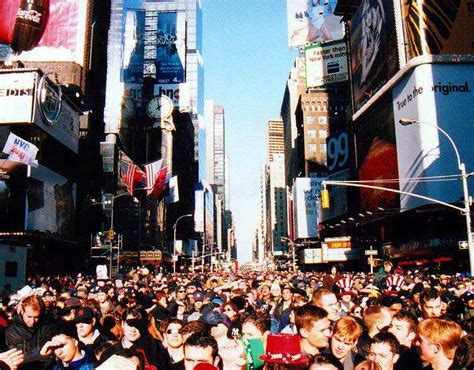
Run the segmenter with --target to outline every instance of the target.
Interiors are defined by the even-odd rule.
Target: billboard
[[[407,60],[423,54],[474,54],[474,33],[465,31],[474,29],[474,6],[472,1],[464,0],[455,1],[437,0],[408,0],[402,2],[402,13],[405,38],[405,43],[407,46]]]
[[[126,84],[143,84],[144,52],[145,13],[143,10],[129,9],[124,9],[124,32],[122,48],[123,57],[122,55],[121,81],[122,81]]]
[[[398,49],[394,13],[394,2],[399,0],[363,0],[357,11],[352,18],[350,36],[351,68],[352,73],[353,95],[354,100],[353,104],[355,112],[381,88],[399,69]]]
[[[205,229],[204,214],[205,210],[204,205],[204,189],[200,183],[195,186],[195,196],[194,219],[194,228],[195,232],[199,233],[203,233]]]
[[[295,236],[297,239],[304,238],[313,238],[318,236],[317,228],[319,221],[319,203],[321,187],[321,182],[326,178],[296,178],[293,187],[294,208],[295,226]]]
[[[26,73],[0,73],[0,124],[31,123],[33,118],[34,97],[35,91],[37,73],[33,72]]]
[[[48,231],[52,233],[57,233],[64,236],[71,235],[75,230],[76,184],[45,167],[41,165],[37,168],[32,167],[30,177],[28,178],[26,224],[26,230]]]
[[[381,98],[373,108],[359,119],[354,126],[357,145],[357,167],[359,180],[371,182],[385,180],[392,180],[388,182],[375,184],[381,186],[398,190],[398,170],[397,153],[398,143],[395,136],[394,118],[391,97],[387,94]],[[394,193],[372,189],[366,189],[360,188],[360,203],[362,211],[374,210],[378,207],[386,208],[399,208],[399,195]],[[401,146],[399,150],[407,150],[407,146]]]
[[[25,51],[15,55],[10,48],[4,47],[0,50],[0,60],[19,60],[23,62],[32,61],[41,61],[74,62],[83,67],[87,61],[88,47],[87,33],[89,28],[89,12],[90,0],[49,0],[49,13],[46,27],[41,39],[36,47],[29,51]]]
[[[412,192],[446,202],[460,201],[463,195],[460,181],[434,181],[428,182],[402,180],[409,178],[450,175],[459,173],[455,152],[449,141],[434,125],[444,130],[451,136],[459,151],[461,159],[466,165],[467,173],[474,170],[474,147],[469,144],[469,137],[474,134],[472,119],[474,115],[474,92],[474,64],[426,64],[417,67],[401,81],[397,85],[393,90],[393,105],[398,157],[398,171],[400,175],[400,190]],[[402,195],[400,207],[404,210],[430,203],[424,200]],[[426,122],[405,126],[399,124],[399,119],[411,119]]]
[[[153,78],[159,84],[175,84],[185,82],[186,46],[186,22],[185,13],[181,11],[155,12],[147,12],[147,38],[145,42],[145,51],[144,72],[145,76]]]
[[[306,44],[318,41],[325,41],[338,40],[344,38],[344,29],[341,17],[333,15],[338,0],[328,0],[324,1],[318,0],[313,1],[303,0],[287,0],[288,43],[290,48],[295,48],[303,46]]]
[[[319,87],[348,80],[348,68],[346,44],[344,40],[324,43],[318,43],[305,47],[306,75],[306,84],[308,88],[315,87]]]

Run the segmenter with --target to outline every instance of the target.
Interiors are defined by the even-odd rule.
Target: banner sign
[[[468,173],[474,170],[474,146],[469,144],[469,138],[474,136],[474,127],[472,121],[474,114],[474,64],[425,64],[417,67],[393,88],[393,106],[398,158],[398,170],[400,179],[459,174],[458,163],[454,150],[447,137],[440,132],[437,127],[447,132],[457,146],[461,160],[465,165]],[[463,196],[461,181],[436,181],[428,182],[400,180],[400,190],[411,192],[446,202],[459,201]],[[401,195],[401,209],[405,210],[431,203],[430,202],[408,196]],[[402,119],[409,119],[418,121],[410,126],[403,126],[398,122]],[[470,192],[474,191],[470,182]]]
[[[318,236],[317,228],[319,220],[319,203],[321,188],[321,182],[326,178],[296,178],[293,188],[295,223],[296,238],[310,238]]]
[[[186,44],[186,25],[184,12],[149,12],[147,15],[147,35],[154,33],[153,37],[149,37],[145,45],[145,67],[144,74],[148,77],[154,78],[158,84],[175,84],[185,82]]]
[[[8,154],[8,160],[10,160],[24,163],[31,166],[38,167],[38,163],[36,157],[38,150],[36,146],[29,142],[25,140],[10,132],[6,143],[3,149],[3,153]]]
[[[347,53],[345,41],[341,40],[339,41],[324,43],[318,43],[305,47],[306,73],[306,82],[308,88],[315,87],[319,87],[348,80],[348,70]]]
[[[393,2],[398,0],[363,0],[352,19],[350,37],[351,66],[354,101],[354,112],[356,112],[399,70],[398,51]]]
[[[31,123],[33,116],[33,106],[36,81],[36,73],[32,72],[26,73],[0,73],[0,124]]]
[[[297,0],[287,0],[288,41],[289,48],[295,48],[303,46],[306,44],[318,41],[329,41],[342,39],[344,36],[344,28],[342,22],[342,18],[333,14],[337,4],[337,0],[319,1]]]

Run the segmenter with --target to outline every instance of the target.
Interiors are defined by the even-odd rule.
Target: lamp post
[[[418,123],[423,124],[429,125],[436,128],[439,131],[448,139],[452,146],[456,155],[457,160],[458,168],[461,172],[461,177],[463,190],[464,204],[464,208],[462,212],[465,216],[468,248],[469,255],[470,269],[471,276],[474,276],[474,254],[472,233],[471,224],[471,214],[470,209],[471,201],[469,195],[467,180],[467,176],[465,166],[465,164],[461,162],[461,158],[457,147],[450,135],[444,130],[438,126],[430,122],[422,121],[411,119],[400,119],[399,123],[406,126]]]
[[[194,215],[190,214],[186,214],[179,217],[174,224],[173,229],[173,270],[173,274],[176,274],[176,258],[177,260],[176,253],[176,231],[178,222],[182,219],[186,217],[191,217]]]

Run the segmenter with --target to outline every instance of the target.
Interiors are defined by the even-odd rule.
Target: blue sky
[[[269,119],[278,118],[287,78],[296,53],[288,49],[287,42],[286,0],[203,0],[203,54],[205,73],[205,97],[224,107],[226,124],[226,151],[230,158],[231,207],[236,224],[239,262],[248,262],[251,257],[252,239],[256,228],[260,204],[260,170],[266,159],[266,124]]]

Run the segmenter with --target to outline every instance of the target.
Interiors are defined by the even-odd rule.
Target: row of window
[[[318,131],[314,129],[309,129],[307,132],[309,138],[313,139],[320,138],[322,139],[326,139],[328,135],[327,130],[319,130],[319,136],[317,135]]]
[[[307,124],[312,124],[316,123],[323,124],[327,124],[328,122],[328,116],[307,116],[306,119]]]
[[[318,144],[308,144],[308,151],[312,152],[316,152],[318,149]],[[326,145],[325,143],[323,144],[319,144],[319,151],[322,152],[326,152]]]

